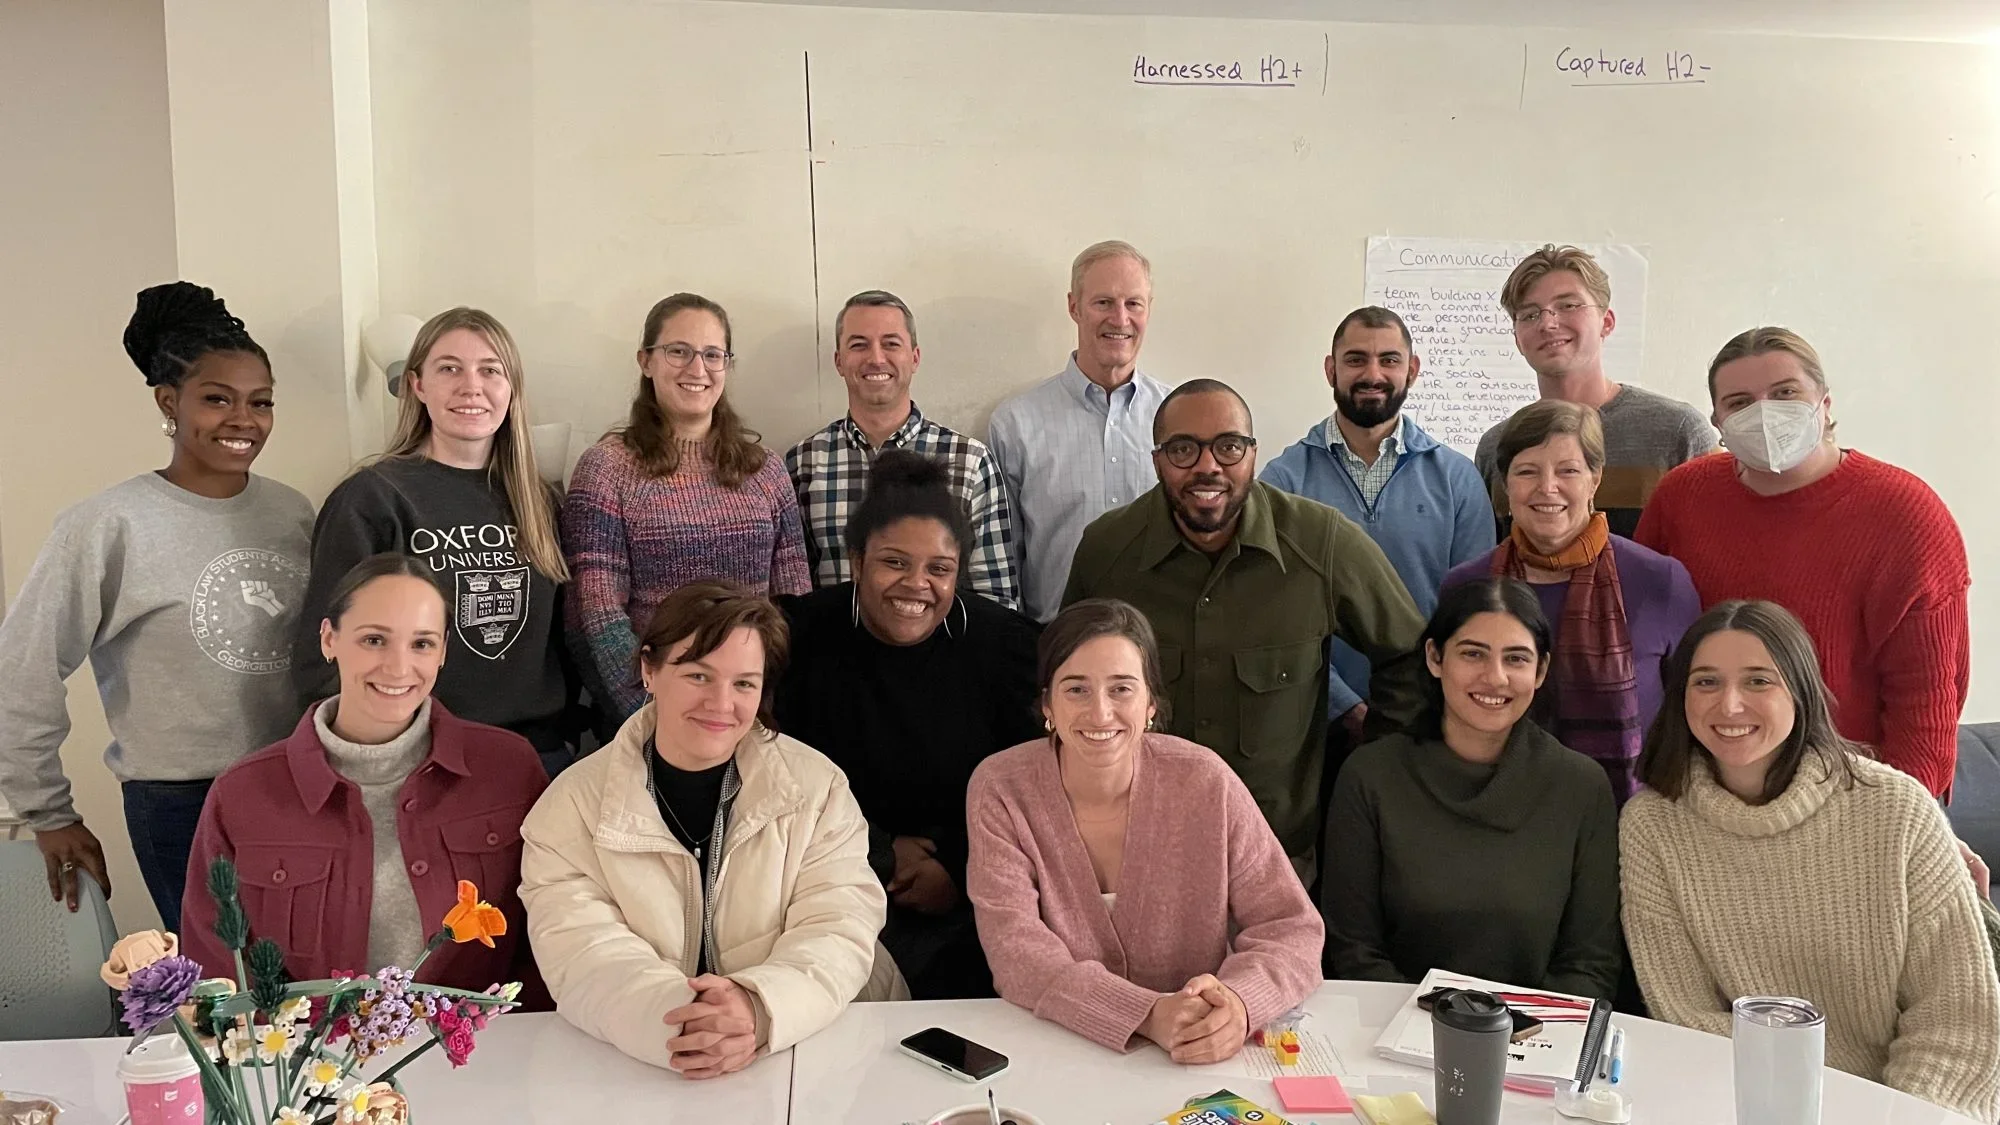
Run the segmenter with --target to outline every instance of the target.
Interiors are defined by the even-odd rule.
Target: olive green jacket
[[[1360,527],[1329,506],[1253,481],[1234,539],[1213,559],[1187,543],[1176,527],[1162,485],[1089,524],[1076,552],[1063,602],[1112,597],[1132,604],[1148,617],[1157,635],[1168,703],[1162,729],[1213,749],[1244,780],[1279,839],[1309,881],[1313,870],[1327,727],[1327,641],[1336,636],[1371,659],[1370,726],[1383,731],[1408,727],[1420,709],[1425,670],[1418,647],[1425,621],[1385,554]]]

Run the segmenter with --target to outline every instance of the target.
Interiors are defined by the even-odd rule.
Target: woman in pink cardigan
[[[1135,608],[1118,601],[1087,600],[1068,607],[1047,627],[1039,643],[1039,677],[1048,737],[1003,751],[978,766],[968,789],[969,855],[966,888],[1000,996],[1120,1052],[1147,1038],[1184,1065],[1219,1061],[1236,1055],[1250,1033],[1300,1002],[1319,985],[1324,924],[1246,787],[1212,751],[1188,741],[1149,732],[1164,695],[1152,628]]]

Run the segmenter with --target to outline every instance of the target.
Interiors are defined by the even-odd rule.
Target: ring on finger
[[[73,862],[66,861],[61,864],[60,870],[64,873],[68,873],[74,871],[77,865]]]

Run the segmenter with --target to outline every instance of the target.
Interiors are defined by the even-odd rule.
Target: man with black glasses
[[[1424,665],[1416,647],[1425,622],[1384,553],[1358,526],[1330,507],[1256,481],[1255,445],[1249,408],[1234,390],[1220,381],[1196,378],[1170,392],[1155,416],[1153,461],[1161,482],[1132,503],[1099,517],[1086,528],[1072,565],[1063,604],[1087,598],[1114,598],[1131,603],[1148,617],[1157,635],[1168,697],[1157,722],[1162,729],[1213,749],[1242,777],[1307,885],[1314,881],[1327,722],[1326,640],[1336,636],[1369,658],[1372,666],[1370,726],[1405,727],[1420,709]]]

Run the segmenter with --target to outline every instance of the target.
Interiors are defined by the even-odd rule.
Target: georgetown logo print
[[[190,596],[190,627],[195,642],[210,659],[233,672],[254,675],[282,673],[291,668],[293,626],[307,579],[307,567],[280,553],[256,548],[242,548],[223,553],[208,564],[197,579]]]

